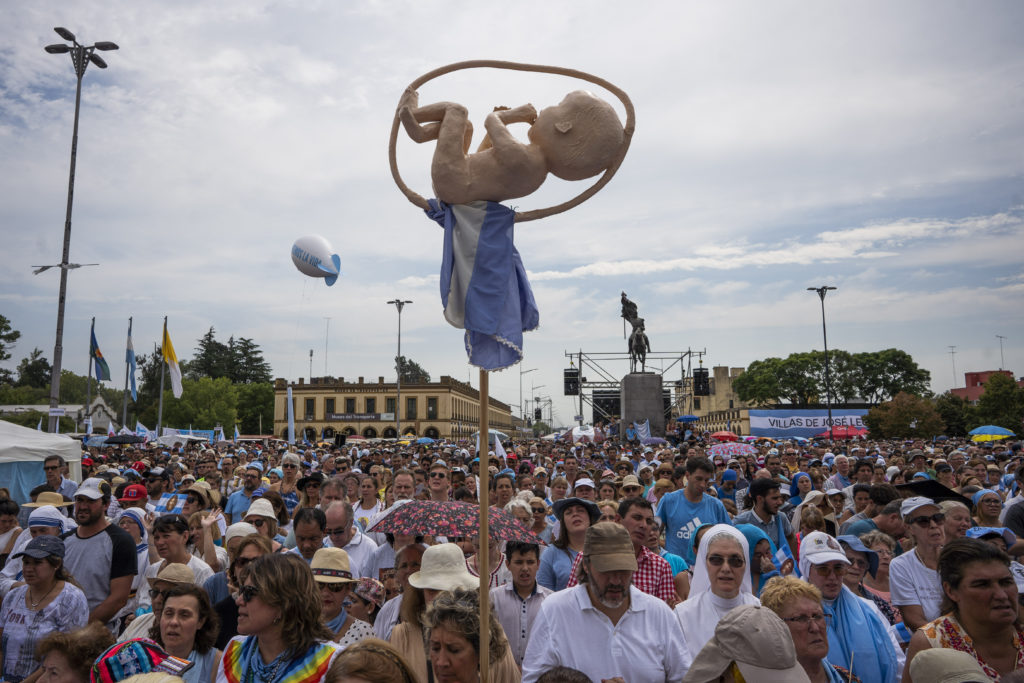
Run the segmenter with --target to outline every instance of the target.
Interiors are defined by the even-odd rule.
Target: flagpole
[[[160,372],[160,388],[158,408],[157,439],[161,436],[163,396],[165,375],[164,360],[164,353],[163,344],[167,337],[166,326],[167,328],[167,316],[165,316],[163,326],[163,334],[161,344],[161,354],[159,359],[161,371]]]
[[[487,369],[480,369],[479,378],[480,409],[478,450],[480,479],[478,483],[478,494],[480,510],[479,525],[479,549],[477,560],[480,582],[480,647],[479,651],[480,663],[480,683],[489,683],[489,648],[490,632],[489,628],[490,614],[489,591],[490,572],[489,561],[489,459],[488,455],[489,443],[489,377]]]
[[[91,322],[90,345],[89,358],[87,366],[87,398],[85,408],[86,420],[87,418],[91,430],[91,412],[90,408],[91,398],[91,385],[93,365],[93,357],[92,340],[94,337],[95,317],[93,317]]]
[[[130,366],[128,361],[128,357],[126,352],[125,361],[125,384],[123,402],[123,424],[127,425],[128,393],[129,372]],[[132,327],[132,317],[129,317],[129,323],[128,338],[131,339]]]

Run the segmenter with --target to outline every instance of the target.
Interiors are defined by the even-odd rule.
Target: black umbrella
[[[134,444],[146,442],[145,438],[135,434],[121,434],[106,438],[105,445]]]
[[[946,500],[952,500],[962,503],[969,509],[973,509],[972,501],[966,497],[932,479],[919,479],[914,481],[896,486],[897,490],[905,497],[914,496],[923,496],[938,502]]]

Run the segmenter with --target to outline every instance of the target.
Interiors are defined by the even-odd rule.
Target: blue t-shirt
[[[242,489],[231,494],[228,499],[224,512],[228,516],[232,523],[236,523],[244,520],[244,517],[250,506],[251,502],[251,496],[247,495]]]
[[[719,524],[731,524],[730,519],[721,501],[704,493],[699,503],[692,503],[686,499],[684,489],[663,495],[659,503],[656,514],[663,521],[666,532],[666,551],[681,556],[690,566],[695,562],[695,556],[692,550],[691,536],[699,526],[706,523]]]

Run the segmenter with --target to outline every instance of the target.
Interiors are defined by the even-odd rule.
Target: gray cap
[[[65,555],[65,546],[62,540],[57,537],[49,535],[42,535],[36,537],[31,540],[22,551],[14,555],[11,559],[27,556],[37,559],[41,559],[52,556],[63,559]]]

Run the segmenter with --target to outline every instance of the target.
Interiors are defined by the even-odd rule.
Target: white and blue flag
[[[486,370],[504,369],[520,361],[523,354],[523,332],[538,328],[539,314],[521,258],[513,243],[515,211],[495,202],[477,201],[459,205],[450,205],[431,199],[427,215],[444,227],[444,244],[440,280],[440,292],[446,320],[452,325],[465,331],[464,341],[470,364]]]

